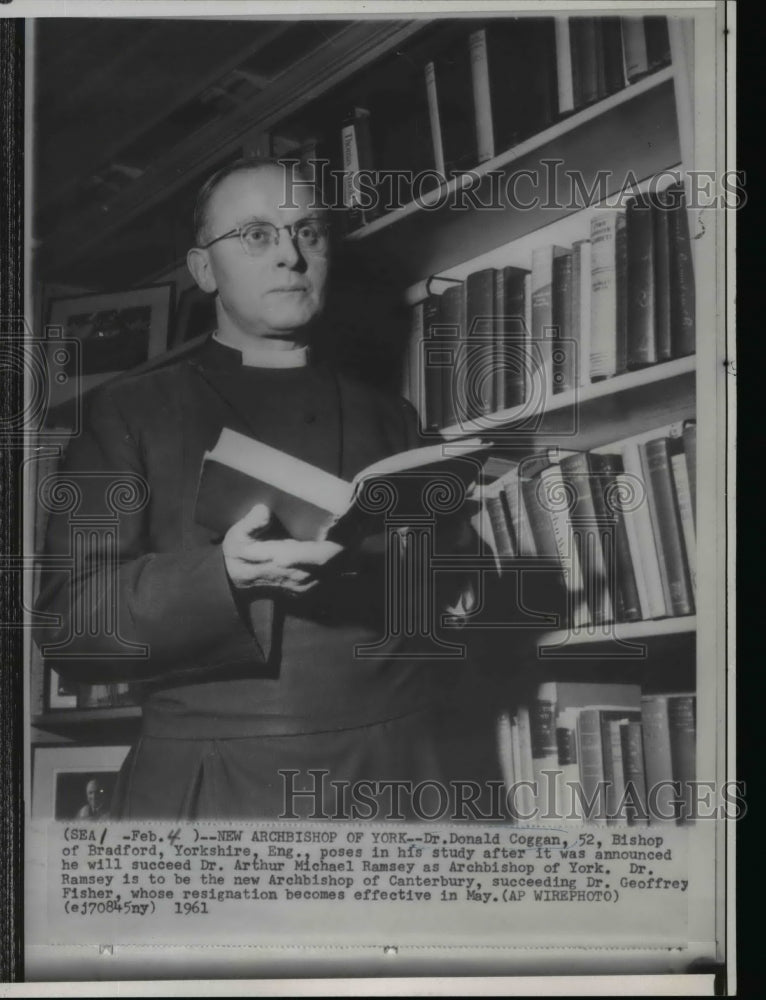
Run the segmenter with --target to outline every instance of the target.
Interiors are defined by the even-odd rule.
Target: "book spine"
[[[621,17],[621,23],[624,59],[624,70],[626,78],[631,83],[648,72],[648,64],[644,26],[642,19],[633,17]]]
[[[479,163],[493,158],[495,153],[487,46],[486,29],[480,29],[469,35],[469,45],[473,90],[478,158]]]
[[[624,71],[624,59],[620,19],[616,17],[604,17],[602,21],[602,34],[603,56],[605,71],[606,94],[611,94],[623,89],[626,83]]]
[[[620,490],[618,480],[623,471],[623,465],[620,456],[613,454],[592,454],[591,462],[597,471],[599,488],[594,490],[594,498],[598,508],[603,503],[602,516],[607,524],[611,525],[614,541],[611,556],[615,561],[614,572],[616,585],[612,590],[614,604],[618,621],[636,621],[641,619],[642,612],[624,513],[619,499],[620,495],[630,495]],[[607,565],[607,579],[613,578]]]
[[[568,508],[561,505],[560,498],[567,496],[560,465],[552,464],[540,472],[540,479],[544,485],[545,501],[565,578],[565,582],[569,599],[569,625],[573,628],[582,628],[588,624],[589,616],[584,580],[577,547],[573,534]]]
[[[615,229],[615,274],[616,286],[615,357],[616,374],[627,371],[628,311],[628,259],[627,222],[625,213],[621,212],[617,214]]]
[[[696,699],[693,694],[685,695],[669,696],[667,702],[670,750],[672,765],[673,781],[680,784],[680,799],[677,818],[681,821],[693,819],[694,799],[693,783],[696,778]]]
[[[631,369],[655,363],[658,359],[655,328],[654,275],[655,266],[653,216],[647,201],[638,197],[629,202],[626,209],[627,241],[627,318],[628,362]]]
[[[532,318],[531,337],[535,353],[533,364],[538,371],[538,375],[545,398],[550,398],[553,388],[552,354],[553,334],[552,302],[553,260],[563,252],[562,248],[549,246],[535,249],[532,255],[531,288],[531,314]]]
[[[496,720],[496,741],[502,778],[507,793],[514,785],[516,779],[513,756],[512,731],[512,725],[509,711],[502,711]]]
[[[485,503],[492,530],[498,556],[512,556],[516,555],[512,537],[509,530],[503,503],[500,495],[487,495],[485,499]]]
[[[576,339],[578,351],[578,383],[581,387],[590,385],[591,379],[590,366],[591,344],[591,296],[592,292],[591,261],[591,245],[590,240],[582,240],[574,244],[574,251],[579,264],[579,272],[578,315],[575,321],[574,306],[573,302],[573,323],[577,322],[577,330]]]
[[[532,557],[537,555],[532,531],[521,489],[521,481],[517,469],[511,469],[505,478],[503,489],[516,541],[517,554],[522,557]]]
[[[612,589],[605,554],[611,547],[604,547],[604,535],[609,529],[603,517],[597,509],[594,497],[596,482],[592,475],[588,454],[578,453],[560,460],[560,468],[564,482],[569,484],[577,501],[569,514],[578,552],[585,590],[585,597],[592,623],[599,626],[614,619],[611,593]]]
[[[539,476],[529,479],[521,477],[521,486],[522,496],[528,516],[536,553],[540,557],[560,560],[559,550],[549,511],[543,504],[539,493],[543,485]]]
[[[605,713],[602,716],[602,746],[604,761],[604,777],[607,784],[606,794],[608,822],[615,823],[625,820],[622,801],[625,791],[625,781],[620,728],[628,719],[613,719]]]
[[[617,214],[613,209],[595,213],[591,221],[591,336],[590,369],[591,380],[597,380],[614,376],[617,372],[617,350],[616,333],[617,313],[616,262],[615,243]]]
[[[466,378],[459,381],[463,391],[460,401],[468,419],[484,416],[493,412],[497,407],[495,392],[496,336],[494,321],[496,273],[494,269],[488,268],[469,274],[465,284],[465,306],[466,310],[465,331],[465,356]]]
[[[634,512],[624,512],[623,519],[629,552],[630,564],[633,571],[639,609],[639,619],[644,620],[654,617],[648,586],[641,557],[640,542]],[[633,491],[632,484],[626,475],[617,475],[616,481],[621,491],[628,497]],[[628,597],[623,595],[622,600],[624,604],[628,605]]]
[[[636,504],[633,510],[626,512],[626,522],[629,518],[633,523],[638,541],[638,563],[641,567],[646,581],[650,612],[648,618],[661,618],[672,614],[670,597],[660,565],[660,556],[658,550],[659,539],[655,536],[649,498],[650,490],[648,476],[645,474],[638,444],[628,443],[622,447],[622,455],[625,472],[629,478],[629,485],[640,483],[645,495],[643,502]]]
[[[669,592],[672,615],[685,615],[693,613],[694,607],[686,562],[683,549],[682,532],[672,479],[667,438],[659,438],[640,446],[642,462],[645,466],[649,497],[649,505],[656,537],[659,541],[660,568]]]
[[[593,26],[594,48],[594,55],[596,71],[596,100],[601,100],[607,95],[606,74],[606,66],[603,35],[603,18],[599,17],[590,19]]]
[[[575,372],[574,353],[571,347],[572,333],[572,306],[573,260],[572,252],[568,251],[553,259],[552,276],[552,325],[554,340],[552,351],[552,365],[553,393],[556,394],[573,389],[575,385]]]
[[[570,19],[565,16],[555,16],[555,23],[556,67],[558,99],[558,115],[564,115],[573,111],[575,106],[574,98],[571,45],[570,36]]]
[[[510,408],[522,405],[526,399],[529,344],[529,330],[525,320],[527,279],[530,273],[522,269],[508,266],[495,271],[495,306],[494,321],[497,334],[495,372],[496,404],[498,409]]]
[[[667,65],[671,63],[671,54],[667,21],[666,16],[644,16],[643,21],[648,69],[652,71]]]
[[[427,430],[437,430],[441,427],[442,411],[442,372],[439,360],[441,353],[437,332],[440,310],[440,297],[431,295],[424,304],[424,324],[423,369],[425,424]]]
[[[441,396],[442,408],[441,427],[451,427],[459,419],[465,419],[465,413],[458,412],[458,400],[462,400],[465,394],[466,356],[465,323],[465,285],[451,285],[442,295],[439,313],[439,321],[445,353],[445,362],[441,370],[442,377]]]
[[[594,803],[588,820],[597,825],[606,825],[606,807],[604,763],[601,727],[601,712],[594,708],[583,708],[578,717],[578,756],[580,764],[580,777],[583,793],[587,801]]]
[[[646,776],[644,763],[642,723],[627,721],[620,726],[620,732],[626,794],[625,818],[629,825],[645,825],[648,820],[646,790]]]
[[[524,780],[524,763],[522,759],[520,730],[518,716],[513,716],[511,723],[511,741],[514,765],[514,782],[520,782]],[[522,787],[511,797],[511,811],[516,817],[520,813],[528,815],[528,810],[524,810],[524,798],[529,796],[529,788]]]
[[[527,784],[521,789],[518,800],[527,816],[531,815],[536,803],[536,797],[533,792],[534,772],[531,741],[530,715],[528,706],[520,706],[517,714],[521,771],[521,780]]]
[[[549,782],[555,779],[555,775],[544,774],[545,771],[554,772],[558,769],[558,754],[555,725],[556,715],[556,702],[543,696],[534,699],[529,707],[530,735],[534,779],[536,786],[536,806],[544,813],[549,796]],[[544,689],[553,685],[543,685]]]
[[[671,822],[675,820],[674,792],[670,784],[673,778],[667,696],[648,696],[642,699],[641,710],[641,719],[648,807],[650,822]]]
[[[688,473],[685,455],[682,451],[671,455],[671,468],[678,506],[684,543],[693,595],[696,602],[697,586],[696,534],[693,515]]]
[[[697,488],[697,473],[696,420],[691,419],[684,422],[682,432],[684,451],[686,459],[692,512],[695,528],[697,523],[697,506],[696,502]]]
[[[407,386],[406,397],[416,409],[421,425],[423,424],[425,412],[424,407],[424,397],[422,357],[423,353],[425,330],[425,306],[424,302],[419,302],[411,309],[411,318],[410,335],[407,348],[408,363],[407,368],[409,376]]]
[[[426,92],[430,127],[433,145],[433,153],[435,170],[442,177],[446,177],[445,161],[437,91],[436,70],[434,61],[429,61],[425,67]]]
[[[558,712],[556,720],[556,734],[558,765],[559,772],[557,788],[557,800],[563,818],[573,820],[581,818],[577,798],[572,786],[579,782],[579,764],[577,752],[577,710],[566,709]]]
[[[369,112],[362,108],[354,108],[353,112],[348,116],[342,130],[344,208],[346,207],[349,231],[359,228],[377,216],[377,199],[369,200],[370,191],[365,192],[360,171],[371,171],[374,167],[369,122]]]
[[[652,200],[651,209],[653,220],[654,255],[655,313],[656,359],[661,362],[670,359],[672,355],[671,336],[670,258],[668,212],[658,196]]]
[[[582,93],[582,104],[587,105],[599,100],[599,60],[600,54],[598,50],[596,24],[596,19],[589,17],[581,17],[577,37]]]
[[[670,301],[671,353],[674,358],[683,357],[694,353],[696,349],[695,280],[687,210],[683,201],[679,204],[667,209],[670,273]]]

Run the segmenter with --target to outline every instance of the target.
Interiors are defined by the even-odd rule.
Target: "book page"
[[[5,562],[19,581],[23,728],[15,745],[24,831],[23,884],[13,899],[24,945],[7,977],[41,991],[170,992],[457,994],[713,993],[715,977],[735,989],[732,859],[747,792],[733,773],[732,508],[726,449],[732,446],[730,216],[744,199],[743,178],[725,141],[735,21],[732,5],[704,2],[611,8],[584,2],[496,3],[486,10],[317,4],[189,6],[119,1],[106,10],[75,0],[62,12],[37,0],[13,0],[8,19],[24,23],[25,316],[1,320],[24,379],[25,409],[8,438],[22,456],[23,544]],[[328,542],[323,531],[283,540],[267,533],[274,510],[245,512],[227,475],[206,493],[207,520],[195,514],[203,462],[260,479],[313,517],[374,516],[375,537]],[[192,293],[199,308],[194,325],[176,304]],[[161,316],[143,292],[168,285]]]

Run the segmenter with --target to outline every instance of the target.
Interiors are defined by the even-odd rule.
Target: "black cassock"
[[[104,515],[110,478],[146,482],[148,497],[120,515],[115,568],[94,550],[79,577],[48,572],[40,607],[62,615],[62,628],[40,630],[41,642],[66,641],[66,655],[47,658],[65,677],[94,682],[133,678],[144,692],[142,733],[121,771],[112,807],[114,818],[275,818],[285,812],[285,788],[316,792],[291,799],[293,813],[333,816],[337,806],[335,782],[497,780],[491,707],[482,695],[480,668],[469,658],[456,662],[391,656],[404,650],[399,639],[390,639],[384,654],[371,659],[355,657],[354,647],[374,644],[384,636],[385,587],[382,557],[361,556],[350,573],[329,579],[304,598],[244,600],[232,592],[226,573],[219,539],[193,519],[202,454],[213,447],[223,426],[242,432],[348,480],[373,461],[420,444],[413,411],[405,401],[379,392],[321,366],[269,369],[244,366],[239,353],[210,339],[197,353],[165,368],[123,379],[100,392],[89,407],[84,433],[70,444],[64,470],[80,490],[79,517]],[[74,617],[102,614],[111,601],[120,639],[72,634]],[[47,548],[52,555],[69,552],[70,518],[52,515]],[[390,787],[380,801],[381,817],[396,797]],[[423,810],[439,809],[438,799],[425,795]],[[464,641],[466,636],[444,631],[447,641]]]

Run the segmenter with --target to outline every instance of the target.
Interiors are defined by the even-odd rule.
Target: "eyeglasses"
[[[286,230],[290,238],[301,253],[316,254],[326,253],[329,245],[330,226],[325,222],[317,219],[304,219],[293,224],[279,227],[267,222],[254,221],[235,228],[215,238],[199,248],[204,250],[224,239],[238,237],[246,255],[257,257],[279,243],[281,230]]]

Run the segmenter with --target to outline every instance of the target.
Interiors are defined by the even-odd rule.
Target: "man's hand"
[[[318,584],[322,569],[342,551],[342,547],[332,542],[295,541],[291,539],[259,541],[258,536],[269,526],[270,512],[263,504],[254,506],[242,519],[231,527],[224,538],[222,546],[227,573],[232,584],[237,589],[264,588],[275,589],[286,595],[299,596],[307,593]]]

